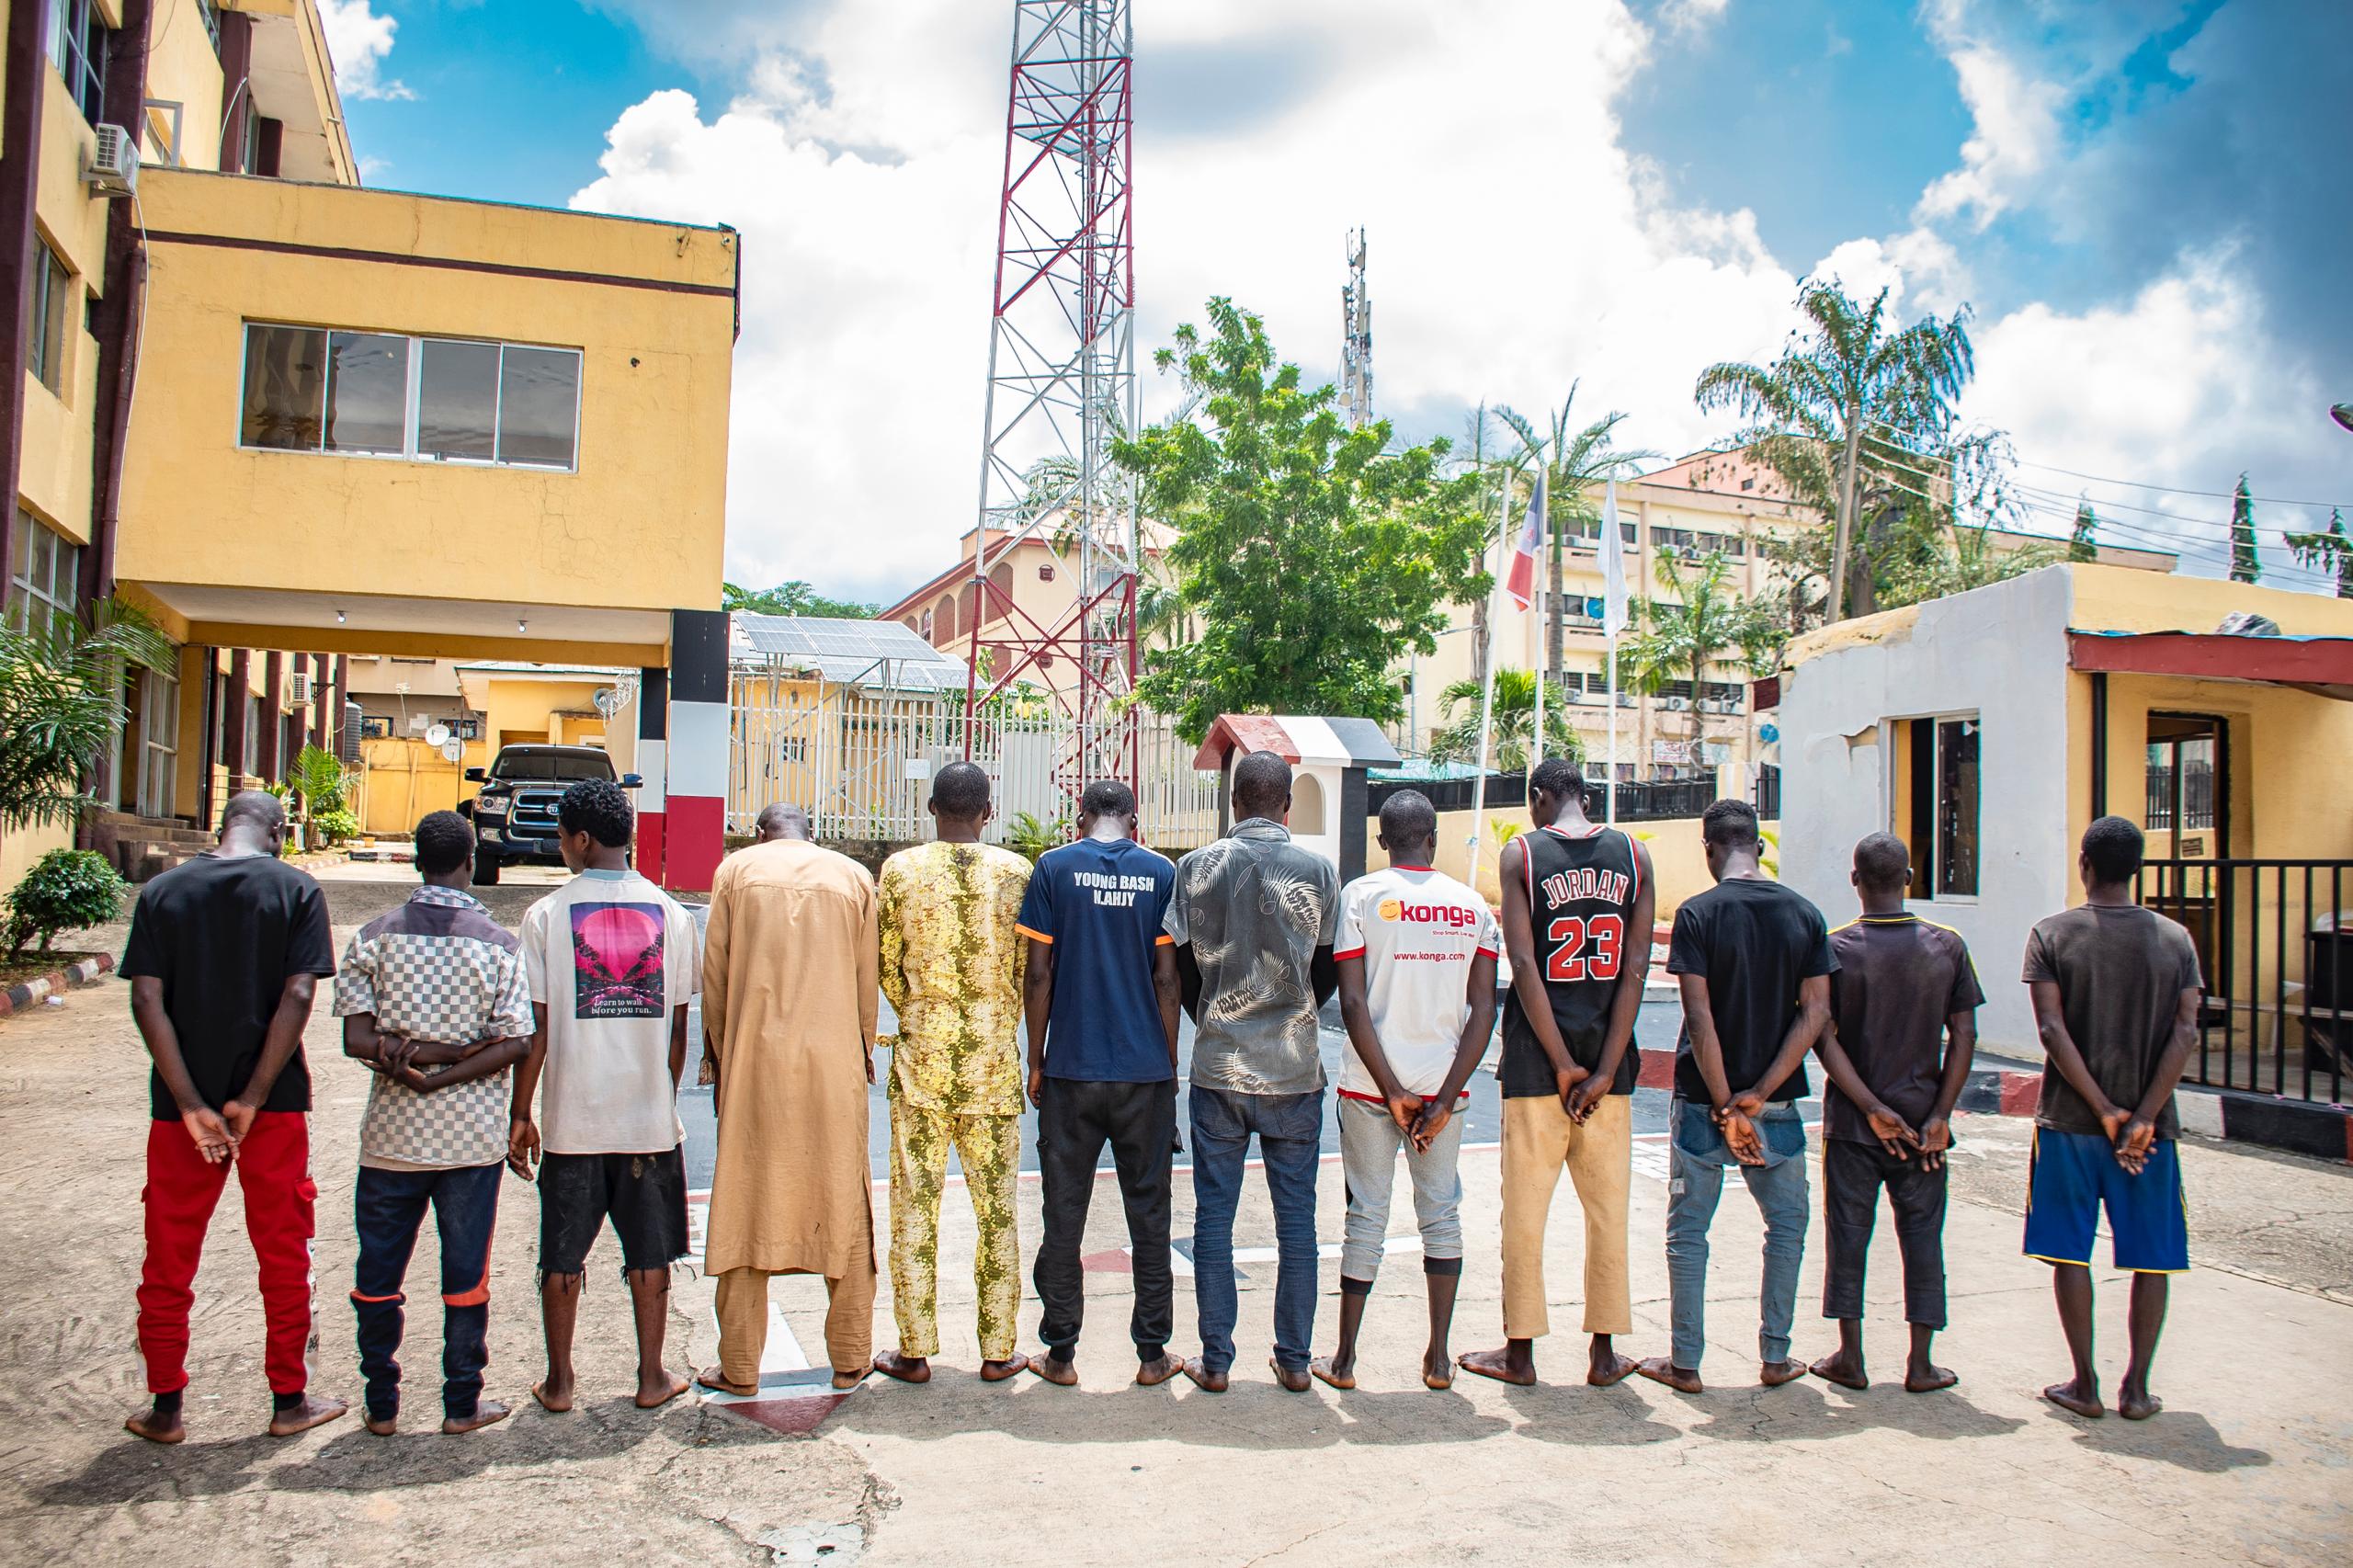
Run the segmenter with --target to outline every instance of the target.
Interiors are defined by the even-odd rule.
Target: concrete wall
[[[2065,740],[2069,728],[2066,631],[2074,609],[2068,571],[2052,568],[2004,585],[1853,622],[1811,635],[1793,654],[1779,709],[1784,766],[1780,856],[1783,878],[1838,920],[1854,906],[1848,877],[1855,841],[1891,824],[1890,724],[1908,718],[1973,713],[1981,719],[1981,866],[1977,897],[1913,901],[1919,915],[1959,930],[1969,942],[1989,999],[1979,1017],[1986,1045],[2014,1052],[2037,1051],[2026,990],[2015,981],[2023,941],[2033,922],[2069,902],[2073,860]]]

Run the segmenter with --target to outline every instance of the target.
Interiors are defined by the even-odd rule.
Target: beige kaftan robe
[[[878,1027],[878,939],[876,887],[869,872],[850,858],[804,841],[779,840],[729,855],[717,870],[706,937],[702,1002],[707,1039],[717,1066],[718,1148],[708,1215],[706,1269],[714,1276],[737,1268],[819,1274],[837,1280],[852,1270],[872,1275],[868,1062]]]

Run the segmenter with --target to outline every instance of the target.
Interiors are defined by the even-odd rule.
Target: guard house
[[[2353,600],[2088,564],[2053,566],[1981,589],[1822,629],[1791,643],[1780,688],[1783,769],[1782,877],[1840,920],[1855,906],[1847,878],[1854,842],[1882,828],[1906,840],[1915,871],[1909,907],[1968,937],[1989,995],[1979,1023],[1987,1048],[2029,1058],[2040,1054],[2018,961],[2029,928],[2040,916],[2080,901],[2075,845],[2094,816],[2121,814],[2143,827],[2149,840],[2139,900],[2188,928],[2200,954],[2208,1000],[2186,1081],[2262,1097],[2237,1101],[2244,1111],[2316,1126],[2313,1152],[2348,1157],[2342,1108],[2353,1102],[2353,937],[2339,937],[2353,904]]]
[[[1366,719],[1288,715],[1227,714],[1216,720],[1194,758],[1197,770],[1217,772],[1220,832],[1232,828],[1232,768],[1243,755],[1260,750],[1275,752],[1291,764],[1294,770],[1292,807],[1287,824],[1295,841],[1335,862],[1344,882],[1366,872],[1369,770],[1396,765],[1403,759],[1378,725]]]

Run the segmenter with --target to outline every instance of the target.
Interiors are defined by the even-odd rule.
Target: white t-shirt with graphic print
[[[1502,945],[1499,927],[1491,909],[1470,887],[1430,868],[1390,867],[1350,882],[1341,894],[1335,958],[1362,958],[1372,1026],[1393,1075],[1406,1092],[1427,1096],[1442,1088],[1469,1015],[1468,983],[1475,955],[1499,956]],[[1381,1092],[1350,1041],[1345,1055],[1339,1088],[1343,1096],[1379,1100]]]

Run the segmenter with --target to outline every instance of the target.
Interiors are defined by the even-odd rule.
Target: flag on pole
[[[1508,570],[1505,589],[1518,608],[1525,612],[1532,604],[1537,562],[1545,537],[1547,511],[1547,489],[1545,471],[1539,466],[1524,527],[1521,531]]]
[[[1625,569],[1624,544],[1616,505],[1615,480],[1608,482],[1600,525],[1602,531],[1599,546],[1605,587],[1603,626],[1606,634],[1613,639],[1630,623],[1629,593]]]

